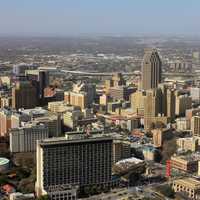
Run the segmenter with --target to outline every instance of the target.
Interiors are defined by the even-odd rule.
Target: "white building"
[[[10,132],[9,136],[10,138],[10,150],[12,153],[23,152],[32,152],[36,150],[36,141],[42,139],[48,138],[49,136],[49,132],[47,127],[43,124],[37,124],[29,123],[22,127],[11,129]]]

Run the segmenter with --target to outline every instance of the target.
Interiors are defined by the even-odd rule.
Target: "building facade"
[[[68,140],[64,137],[65,138],[55,138],[44,140],[38,141],[37,148],[37,170],[36,193],[38,197],[44,194],[48,193],[49,189],[54,186],[61,186],[66,184],[79,186],[80,190],[85,187],[100,186],[105,188],[110,186],[112,173],[112,139],[103,137],[97,138],[91,138]]]
[[[149,49],[145,50],[145,53],[142,64],[142,89],[146,90],[149,89],[156,88],[161,81],[162,77],[162,63],[158,53],[157,50],[153,49]]]

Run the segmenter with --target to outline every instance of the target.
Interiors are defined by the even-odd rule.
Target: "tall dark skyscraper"
[[[50,193],[51,188],[57,186],[61,187],[67,185],[77,185],[81,189],[88,187],[90,188],[94,186],[109,187],[111,183],[112,169],[112,139],[104,137],[94,138],[87,137],[84,139],[76,139],[68,140],[65,138],[54,138],[46,140],[38,141],[37,148],[37,173],[36,192],[38,196],[43,195],[46,193]],[[63,195],[67,191],[63,191]]]
[[[162,67],[162,63],[160,58],[156,49],[147,49],[146,51],[145,49],[145,53],[142,64],[142,89],[146,90],[149,89],[156,88],[161,81]]]

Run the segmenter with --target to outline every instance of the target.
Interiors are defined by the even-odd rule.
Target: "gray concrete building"
[[[39,124],[29,123],[24,126],[25,127],[20,127],[12,129],[11,128],[9,136],[10,138],[10,150],[12,153],[25,152],[32,152],[36,150],[36,141],[39,140],[44,139],[49,137],[49,133],[48,128],[43,124]]]

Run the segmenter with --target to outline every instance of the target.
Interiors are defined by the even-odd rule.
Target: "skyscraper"
[[[37,92],[35,87],[28,81],[21,81],[16,83],[15,87],[12,88],[12,107],[15,109],[23,108],[27,109],[30,108],[34,108],[37,104]]]
[[[146,52],[145,53],[142,64],[142,89],[146,90],[149,89],[156,88],[161,81],[162,68],[162,63],[160,58],[156,49],[148,49],[144,51]]]
[[[65,185],[77,186],[81,189],[87,187],[100,186],[104,188],[109,187],[111,183],[112,167],[112,139],[105,137],[93,138],[87,137],[84,139],[76,139],[56,138],[49,139],[38,141],[37,148],[37,171],[36,192],[38,196],[45,194],[49,194],[50,188],[57,186],[61,187]]]

